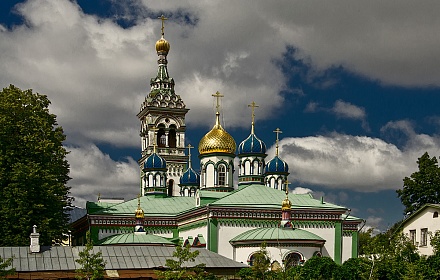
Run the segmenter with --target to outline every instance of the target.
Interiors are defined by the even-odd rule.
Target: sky
[[[160,35],[161,22],[157,17],[166,15],[165,36],[172,46],[168,58],[168,69],[176,84],[176,90],[190,110],[186,116],[186,143],[197,147],[199,140],[213,127],[215,115],[213,93],[218,91],[223,94],[221,114],[223,127],[234,137],[238,144],[250,134],[251,112],[247,105],[253,101],[257,102],[255,134],[268,145],[268,160],[275,155],[275,129],[280,127],[280,157],[289,163],[291,193],[311,193],[314,197],[351,208],[351,214],[366,220],[366,226],[384,230],[403,218],[403,207],[395,191],[403,186],[403,178],[417,171],[417,159],[426,151],[432,156],[440,156],[440,35],[439,1],[291,1],[219,1],[75,0],[36,0],[20,1],[2,0],[0,6],[0,88],[12,85],[47,95],[51,102],[50,108],[67,135],[65,146],[69,152],[71,194],[76,198],[74,204],[83,207],[86,201],[96,201],[97,196],[133,199],[139,191],[140,123],[136,116],[149,89],[149,80],[157,74],[157,56],[154,46]],[[192,150],[193,168],[198,169],[197,152]]]

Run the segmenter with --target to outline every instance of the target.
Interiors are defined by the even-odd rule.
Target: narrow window
[[[433,218],[438,218],[438,212],[437,211],[433,213]]]
[[[416,245],[416,230],[410,230],[410,236],[409,236],[411,241],[413,245]]]
[[[420,245],[421,246],[427,246],[428,229],[427,228],[423,228],[422,230],[421,228]]]
[[[224,165],[220,165],[218,168],[218,184],[219,186],[223,186],[225,185],[226,173],[226,169]]]

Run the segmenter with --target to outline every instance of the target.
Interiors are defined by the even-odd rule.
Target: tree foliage
[[[41,231],[40,244],[49,245],[54,241],[59,241],[67,231],[68,217],[64,210],[71,205],[70,188],[66,186],[69,179],[69,167],[66,157],[67,153],[62,143],[65,139],[62,128],[57,125],[56,116],[50,113],[48,107],[51,101],[44,95],[36,94],[29,90],[23,91],[13,85],[0,91],[0,216],[2,220],[0,227],[0,246],[20,246],[29,244],[29,235],[35,223]]]
[[[77,275],[76,276],[77,279],[88,279],[86,280],[103,279],[104,277],[104,271],[106,262],[102,259],[102,252],[93,253],[93,243],[90,236],[89,230],[86,234],[86,238],[87,242],[83,251],[79,252],[79,257],[76,261],[81,267],[76,270]]]
[[[205,264],[191,265],[191,263],[194,263],[196,259],[200,252],[196,250],[191,251],[191,245],[185,246],[177,246],[173,254],[174,259],[167,259],[165,264],[167,268],[165,271],[158,271],[156,272],[160,279],[171,280],[184,279],[191,280],[216,279],[214,275],[205,272]]]
[[[6,259],[2,259],[4,258],[0,257],[0,279],[6,279],[6,276],[11,275],[12,275],[15,273],[15,269],[12,267],[13,257]],[[12,268],[9,268],[10,267]]]
[[[403,188],[396,191],[402,203],[405,207],[404,214],[410,215],[416,211],[426,203],[438,203],[440,200],[440,169],[436,157],[431,158],[426,151],[417,161],[418,167],[419,170],[411,174],[411,176],[403,178]]]

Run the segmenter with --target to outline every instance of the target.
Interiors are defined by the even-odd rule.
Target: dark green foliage
[[[333,273],[337,270],[338,266],[330,257],[324,257],[314,256],[305,262],[305,263],[301,270],[300,279],[309,280],[316,280],[333,279]]]
[[[193,266],[185,266],[189,263],[195,262],[195,260],[199,254],[199,250],[191,251],[190,245],[186,246],[176,246],[176,250],[173,252],[173,257],[176,259],[167,259],[165,264],[168,270],[164,271],[156,271],[156,272],[160,279],[170,280],[185,279],[192,280],[215,279],[217,278],[213,275],[204,271],[205,267],[205,264],[200,264]]]
[[[271,262],[268,252],[266,248],[266,243],[263,242],[261,245],[260,250],[253,254],[253,265],[251,266],[255,279],[265,279],[265,275],[266,275],[269,269]]]
[[[4,259],[0,257],[0,279],[6,279],[6,276],[11,275],[12,275],[15,273],[15,269],[13,268],[7,268],[10,267],[12,265],[13,259],[14,258]]]
[[[75,261],[82,267],[76,270],[77,275],[76,276],[77,279],[86,279],[90,280],[99,279],[104,279],[104,271],[106,262],[103,260],[101,252],[93,253],[93,244],[90,235],[89,230],[86,234],[86,238],[87,242],[83,251],[79,252],[79,259]]]
[[[371,270],[372,264],[370,260],[363,258],[351,258],[346,261],[338,268],[334,274],[336,279],[345,280],[360,280],[369,279],[369,275]]]
[[[439,203],[440,199],[440,171],[436,157],[430,158],[429,154],[426,151],[425,154],[417,160],[419,171],[414,172],[410,177],[405,177],[403,180],[404,183],[403,188],[396,191],[402,203],[405,207],[404,213],[409,215],[413,213],[426,203]]]
[[[0,226],[0,246],[29,246],[29,235],[32,230],[32,226],[36,224],[41,234],[39,242],[43,245],[51,245],[54,241],[59,242],[67,231],[68,217],[64,210],[71,205],[71,198],[69,194],[69,189],[66,185],[69,179],[69,167],[66,157],[67,153],[62,143],[65,139],[62,128],[57,125],[55,115],[49,113],[48,107],[50,102],[45,95],[36,94],[29,90],[23,91],[11,85],[0,92],[0,215],[2,222]]]

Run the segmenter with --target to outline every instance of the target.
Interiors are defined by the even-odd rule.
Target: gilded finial
[[[140,203],[140,199],[141,195],[139,193],[137,197],[138,201],[138,206],[135,212],[135,218],[139,219],[143,219],[144,217],[144,212],[141,208]]]
[[[289,185],[291,184],[286,178],[285,185],[285,190],[286,198],[288,198],[288,193]]]
[[[164,35],[164,22],[169,19],[167,18],[162,14],[160,17],[157,18],[161,19],[162,23],[161,30],[162,38]]]
[[[217,91],[214,95],[213,93],[212,96],[216,98],[216,126],[219,127],[220,125],[220,120],[219,115],[220,115],[219,111],[220,107],[220,98],[225,96],[223,95]]]
[[[251,133],[254,134],[254,130],[255,116],[255,108],[259,107],[259,105],[257,105],[253,100],[252,103],[247,106],[250,107],[251,107],[251,117],[252,121],[251,126]]]
[[[291,208],[291,203],[288,197],[288,187],[290,183],[289,183],[287,179],[285,182],[285,188],[286,198],[283,200],[282,204],[282,208],[283,212],[285,210],[290,210]]]
[[[276,133],[276,156],[278,156],[279,152],[279,148],[278,150],[279,146],[278,144],[279,140],[279,134],[283,132],[278,128],[277,128],[272,132]]]

